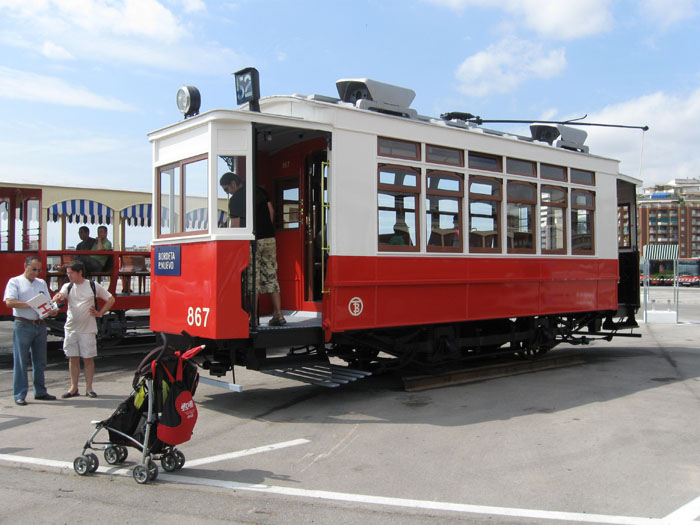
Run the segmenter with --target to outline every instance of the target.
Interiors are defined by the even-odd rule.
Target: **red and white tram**
[[[365,368],[391,355],[394,363],[430,368],[498,350],[534,356],[564,341],[576,343],[599,336],[610,337],[619,329],[636,326],[634,315],[639,305],[638,259],[635,218],[635,179],[619,174],[618,161],[589,154],[578,131],[561,127],[562,139],[555,144],[484,129],[464,121],[420,116],[410,107],[414,91],[366,79],[337,81],[339,97],[292,95],[249,100],[237,110],[211,110],[148,134],[153,146],[155,228],[152,257],[151,329],[168,335],[169,344],[184,346],[206,343],[210,354],[205,364],[214,375],[223,375],[236,365],[333,387],[353,374],[329,365],[328,356],[340,357],[355,368]],[[253,187],[264,187],[275,205],[278,276],[287,324],[279,328],[266,325],[271,305],[249,293],[245,273],[254,236]],[[231,228],[226,219],[227,197],[218,184],[221,174],[231,170],[246,182],[247,227]],[[205,201],[207,213],[195,226],[184,219]],[[281,347],[304,347],[308,352],[280,356],[268,350]]]

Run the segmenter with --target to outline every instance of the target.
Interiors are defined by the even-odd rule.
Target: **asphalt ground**
[[[99,453],[100,469],[93,475],[78,477],[71,464],[94,429],[90,422],[107,418],[130,392],[133,373],[145,350],[124,355],[113,349],[97,358],[96,399],[80,397],[50,402],[34,400],[30,393],[27,407],[15,406],[12,399],[11,323],[0,323],[0,522],[83,523],[138,523],[154,520],[186,520],[193,523],[509,523],[691,523],[700,517],[700,358],[698,325],[646,324],[639,329],[642,339],[620,338],[583,347],[560,346],[554,353],[582,355],[583,364],[412,393],[404,391],[399,375],[371,377],[337,389],[316,387],[244,370],[236,371],[242,393],[231,393],[203,383],[195,394],[200,416],[192,440],[177,447],[188,457],[184,468],[176,473],[163,473],[150,485],[136,485],[129,472],[139,457],[133,448],[123,468],[110,467]],[[58,396],[69,388],[67,362],[60,352],[51,353],[46,381],[50,392]]]

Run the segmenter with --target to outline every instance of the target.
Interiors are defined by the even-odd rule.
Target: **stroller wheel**
[[[146,484],[150,480],[149,471],[145,465],[140,464],[133,467],[132,474],[135,481],[140,484]]]
[[[161,461],[161,465],[166,472],[172,472],[178,469],[178,461],[174,453],[170,452],[162,456]]]
[[[118,463],[122,463],[127,459],[128,455],[128,451],[127,447],[123,446],[117,446],[118,452]]]
[[[172,453],[175,457],[177,462],[176,469],[180,469],[184,466],[185,462],[185,456],[180,450],[174,449]]]
[[[113,465],[121,462],[119,458],[120,456],[118,447],[114,446],[108,446],[104,451],[104,457],[108,464]]]
[[[158,468],[155,462],[149,459],[148,463],[149,481],[153,481],[157,479],[159,473]]]
[[[73,465],[75,471],[78,475],[82,476],[86,475],[89,471],[90,465],[90,461],[84,454],[75,458]]]
[[[99,466],[99,461],[97,456],[93,453],[89,453],[84,456],[88,459],[89,463],[88,472],[92,473],[96,472]]]

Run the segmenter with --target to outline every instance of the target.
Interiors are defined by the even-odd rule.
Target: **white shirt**
[[[70,283],[65,283],[61,288],[60,292],[63,296],[67,296],[68,309],[67,320],[65,324],[65,331],[79,333],[97,333],[97,328],[96,321],[94,316],[90,314],[90,307],[94,306],[95,302],[93,292],[89,280],[85,279],[81,284],[74,284],[69,294],[68,289]],[[105,288],[98,284],[95,284],[95,290],[97,297],[106,301],[112,296]]]
[[[3,300],[12,299],[25,302],[41,293],[50,298],[49,290],[44,280],[36,277],[32,282],[22,274],[12,278],[7,282]],[[31,320],[35,320],[39,319],[39,314],[30,307],[25,308],[13,308],[13,316],[20,317]]]

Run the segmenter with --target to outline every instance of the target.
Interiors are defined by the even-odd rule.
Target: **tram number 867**
[[[207,326],[207,321],[209,316],[210,308],[205,307],[199,308],[189,307],[187,313],[187,324],[190,326]]]

